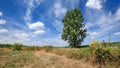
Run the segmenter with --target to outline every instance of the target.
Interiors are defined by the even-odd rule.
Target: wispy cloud
[[[119,7],[115,15],[116,16],[116,20],[119,20],[120,22],[120,7]]]
[[[19,40],[26,41],[30,40],[28,39],[29,35],[30,34],[24,33],[21,33],[13,35]]]
[[[86,26],[87,29],[89,29],[88,33],[89,31],[89,34],[93,34],[91,33],[95,32],[99,33],[95,36],[100,39],[100,38],[104,38],[107,34],[108,37],[108,34],[112,34],[111,31],[115,31],[116,29],[120,28],[119,25],[120,27],[120,22],[119,24],[120,19],[119,12],[119,7],[116,12],[113,14],[112,14],[110,10],[109,13],[106,13],[105,10],[97,11],[95,11],[94,15],[90,14],[91,15],[93,16],[89,16],[89,13],[90,12],[85,13],[88,14],[88,17],[91,17],[87,19],[89,19],[89,21]],[[90,28],[96,27],[97,25],[97,28],[94,28],[94,31],[91,31]]]
[[[0,29],[0,33],[5,33],[9,31],[6,29]]]
[[[120,35],[120,32],[116,32],[116,33],[113,34],[115,35]]]
[[[27,33],[23,30],[11,29],[9,29],[9,33],[1,34],[0,37],[0,43],[15,43],[16,42],[26,44],[26,42],[30,41],[31,36],[29,35],[33,35],[28,32]]]
[[[38,30],[34,31],[34,34],[44,34],[46,32],[43,30]]]
[[[27,10],[26,11],[26,16],[25,14],[24,19],[27,24],[30,23],[31,23],[32,19],[31,20],[32,15],[32,11],[39,5],[40,5],[40,4],[42,0],[31,0],[27,1],[29,0],[24,0],[24,1],[26,5]]]
[[[0,16],[3,16],[3,14],[0,10]]]
[[[66,8],[62,6],[61,2],[56,2],[54,5],[54,13],[56,17],[57,18],[61,18],[61,16],[62,16],[66,13],[67,9]]]
[[[62,32],[63,25],[61,21],[57,20],[55,20],[53,24],[53,26],[58,30],[56,31]]]
[[[68,44],[68,43],[62,40],[60,36],[61,35],[57,35],[57,36],[46,38],[40,39],[36,41],[32,42],[32,44],[37,45],[38,45],[38,44],[42,46],[45,45],[51,45],[57,46],[61,47],[59,46],[63,47],[61,46],[67,46]],[[57,44],[56,45],[56,43],[57,43]]]
[[[2,19],[0,19],[0,24],[5,24],[6,22],[6,20]]]

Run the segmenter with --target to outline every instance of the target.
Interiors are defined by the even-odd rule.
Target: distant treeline
[[[0,43],[0,48],[10,48],[13,47],[11,46],[15,44],[1,44]],[[112,42],[108,45],[113,46],[120,46],[120,42]],[[82,48],[90,46],[88,45],[83,45],[81,46],[76,47],[78,48]],[[32,47],[34,46],[29,46],[21,44],[22,46],[27,47]],[[70,46],[66,46],[64,47],[59,47],[62,48],[70,48]],[[49,45],[48,46],[54,47],[55,46]],[[107,43],[100,43],[103,44],[109,44]],[[47,46],[48,45],[46,45],[46,46]],[[44,47],[44,46],[43,45],[43,47]]]
[[[11,48],[12,44],[0,44],[0,48]]]

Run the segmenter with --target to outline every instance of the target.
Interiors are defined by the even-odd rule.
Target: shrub
[[[12,46],[13,51],[16,50],[22,50],[23,45],[19,43],[14,43]]]
[[[94,58],[94,62],[100,64],[104,65],[109,62],[112,58],[111,53],[110,55],[110,50],[106,48],[107,49],[103,48],[97,48],[96,50],[95,48],[94,56],[95,60]]]
[[[99,41],[95,40],[94,40],[90,43],[89,47],[93,48],[100,47],[100,45]]]

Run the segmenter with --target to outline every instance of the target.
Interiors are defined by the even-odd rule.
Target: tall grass
[[[82,60],[81,59],[86,61],[89,62],[90,62],[96,65],[96,64],[101,66],[105,66],[108,65],[113,67],[111,68],[115,68],[116,65],[116,68],[119,66],[120,62],[120,43],[111,43],[109,44],[105,42],[101,43],[99,41],[95,40],[96,41],[92,41],[89,46],[90,47],[78,48],[61,48],[50,46],[45,46],[41,47],[35,46],[25,46],[21,44],[6,45],[4,46],[5,45],[0,46],[1,47],[11,48],[11,46],[16,50],[32,51],[36,51],[40,50],[38,51],[43,51],[56,54],[59,55],[65,56],[65,57],[78,60]],[[109,68],[108,66],[107,68]]]

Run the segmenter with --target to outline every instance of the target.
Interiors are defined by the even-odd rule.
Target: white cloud
[[[0,16],[3,16],[3,14],[4,13],[0,12]]]
[[[91,31],[90,36],[91,39],[95,39],[96,37],[99,33],[97,32],[92,32]]]
[[[21,38],[25,38],[30,36],[26,33],[18,33],[20,34],[15,34],[16,37]]]
[[[54,21],[53,25],[57,30],[57,31],[61,32],[63,27],[63,25],[61,21],[55,20],[55,23]]]
[[[94,36],[98,34],[97,32],[90,33],[92,34],[90,35]]]
[[[72,9],[73,9],[79,6],[80,2],[84,1],[82,0],[64,0],[64,3]]]
[[[35,34],[44,34],[46,32],[43,30],[38,30],[33,33]]]
[[[0,24],[5,24],[6,22],[6,20],[0,19]]]
[[[116,14],[112,14],[110,10],[109,13],[106,13],[104,10],[98,11],[91,10],[90,12],[86,12],[88,18],[87,18],[89,21],[86,26],[88,30],[89,33],[90,31],[89,35],[90,34],[89,38],[95,39],[93,38],[101,39],[101,41],[103,37],[104,38],[110,34],[113,34],[110,32],[118,30],[120,27],[119,28],[120,24],[119,21],[120,21],[119,17],[120,19],[119,14],[119,7],[118,10],[114,13]],[[96,32],[100,35],[92,36],[91,35],[92,34],[93,34],[93,35],[97,33],[92,33],[94,31],[98,31]],[[91,30],[91,28],[94,28],[94,30]],[[91,9],[86,9],[89,10]]]
[[[59,18],[65,14],[67,10],[66,8],[62,6],[60,2],[56,2],[54,5],[54,13],[57,19],[58,18]]]
[[[30,24],[27,26],[31,29],[36,30],[43,29],[44,28],[44,24],[41,22],[36,22],[31,24]]]
[[[6,29],[0,29],[0,33],[5,33],[9,31]]]
[[[9,32],[4,34],[1,34],[0,37],[0,43],[6,43],[4,44],[9,43],[7,44],[18,42],[19,43],[28,44],[30,40],[32,37],[31,38],[32,33],[28,32],[27,33],[23,30],[18,30],[13,28],[9,28]]]
[[[24,17],[25,22],[27,23],[31,23],[32,11],[39,5],[41,5],[39,4],[43,1],[41,0],[31,0],[27,1],[29,0],[24,0],[25,4],[27,5],[26,8],[27,8],[26,13]]]
[[[120,32],[116,32],[116,33],[113,34],[115,35],[120,35]]]
[[[120,8],[119,6],[118,11],[117,9],[115,16],[116,14],[116,20],[120,20]]]
[[[89,27],[93,26],[93,24],[88,22],[86,23],[85,24],[85,28],[91,28]]]
[[[29,40],[28,36],[29,38],[29,34],[25,33],[18,33],[13,36],[15,36],[17,40],[15,40],[21,42],[28,41]]]
[[[33,42],[34,45],[43,45],[41,46],[46,45],[50,45],[62,47],[63,46],[67,46],[68,44],[68,43],[62,40],[60,36],[61,35],[57,36],[46,38],[41,39],[38,41]]]
[[[88,0],[86,4],[86,7],[93,9],[98,9],[98,10],[102,8],[103,7],[102,4],[102,0]]]
[[[44,28],[44,24],[41,22],[34,22],[36,23],[29,24],[28,27],[29,29],[36,30],[32,33],[37,34],[44,34],[45,32]]]
[[[53,23],[52,23],[54,27],[55,27],[57,31],[61,32],[63,25],[61,21],[59,21],[65,14],[67,10],[66,6],[65,8],[64,6],[61,2],[63,1],[59,1],[57,0],[54,4],[52,10],[51,8],[50,14],[54,13],[53,14],[55,15],[56,21],[55,19]],[[67,2],[66,0],[65,2]]]

